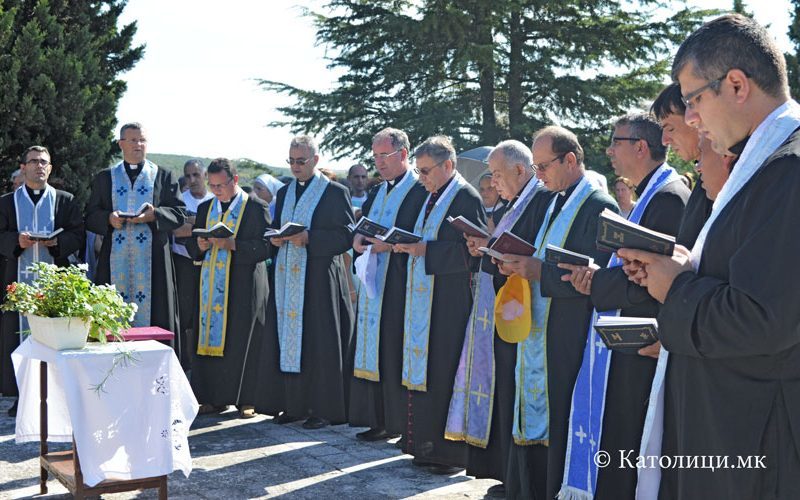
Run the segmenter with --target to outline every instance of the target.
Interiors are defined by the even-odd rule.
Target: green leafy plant
[[[89,280],[85,273],[86,266],[59,267],[51,264],[39,262],[29,266],[28,270],[36,273],[37,278],[30,284],[15,282],[6,287],[6,299],[0,308],[5,311],[16,311],[22,314],[30,314],[46,317],[78,317],[90,324],[89,337],[103,343],[106,342],[106,335],[111,334],[117,340],[122,341],[121,331],[129,328],[137,309],[137,304],[126,303],[113,285],[96,285]]]

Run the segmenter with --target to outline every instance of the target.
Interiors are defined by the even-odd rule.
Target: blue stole
[[[213,245],[205,254],[201,268],[199,309],[200,325],[198,341],[197,355],[223,356],[226,338],[230,271],[232,256],[229,250]],[[208,228],[221,221],[234,232],[234,239],[237,234],[248,198],[247,192],[240,191],[229,206],[227,211],[223,213],[219,200],[213,200],[207,215],[205,228]]]
[[[478,276],[478,283],[472,310],[467,325],[461,356],[455,378],[445,431],[445,439],[464,441],[478,447],[485,448],[489,441],[494,398],[495,378],[494,333],[494,311],[496,295],[491,274],[481,271]],[[504,231],[511,230],[537,193],[541,183],[533,176],[513,206],[504,215],[496,227],[492,236],[497,239]]]
[[[114,230],[110,236],[112,240],[110,258],[111,283],[115,286],[125,301],[132,302],[138,306],[133,322],[134,327],[150,326],[152,295],[151,297],[152,232],[148,224],[137,224],[125,223],[122,229]],[[132,185],[122,162],[111,168],[110,173],[112,184],[112,206],[115,211],[135,212],[144,203],[154,203],[154,183],[157,172],[157,166],[149,161],[145,161],[144,166]]]
[[[517,356],[515,380],[515,401],[512,434],[515,443],[519,445],[549,445],[549,403],[546,346],[551,298],[542,296],[540,280],[530,282],[532,317],[531,331],[528,337],[517,346]],[[576,216],[589,196],[597,189],[587,178],[583,177],[559,212],[551,222],[551,218],[559,195],[553,198],[537,234],[534,244],[537,250],[534,256],[544,261],[546,245],[551,244],[563,247]]]
[[[588,333],[582,363],[575,384],[572,398],[563,485],[558,497],[568,499],[591,499],[594,495],[598,469],[593,457],[598,450],[601,440],[607,381],[612,354],[605,346],[594,328],[594,324],[599,316],[619,316],[619,310],[600,312],[595,310],[588,326]],[[661,188],[669,183],[679,181],[679,175],[665,163],[656,170],[642,196],[627,219],[638,224],[651,199]],[[608,268],[619,267],[623,262],[614,254],[608,264]]]
[[[49,233],[54,230],[56,197],[56,190],[46,183],[43,194],[35,206],[24,185],[18,188],[14,193],[14,200],[17,228],[18,232]],[[36,280],[36,273],[28,270],[29,266],[37,262],[44,262],[52,264],[54,261],[48,249],[38,242],[24,250],[17,259],[17,278],[18,282],[29,284]],[[19,315],[21,333],[29,330],[27,316]],[[28,335],[23,333],[23,338]]]
[[[303,328],[304,295],[306,283],[307,249],[290,243],[284,243],[280,248],[276,259],[275,274],[275,285],[278,337],[280,349],[280,367],[283,372],[300,373]],[[296,198],[296,178],[287,186],[280,221],[281,226],[289,222],[301,223],[310,231],[312,217],[317,206],[330,181],[316,169],[313,178],[309,180],[310,184],[299,199]]]
[[[427,372],[430,323],[433,301],[434,276],[425,274],[425,257],[410,257],[408,264],[408,280],[406,292],[403,353],[402,384],[409,389],[423,392],[427,391]],[[425,221],[425,211],[430,195],[426,199],[415,224],[414,233],[422,236],[424,242],[436,240],[440,226],[444,220],[450,206],[456,195],[467,183],[457,171]]]
[[[375,254],[370,254],[367,258],[376,260],[376,271],[375,275],[376,293],[375,297],[370,299],[365,289],[358,297],[358,313],[356,323],[356,344],[354,376],[358,378],[374,381],[380,381],[379,363],[380,325],[386,276],[389,267],[390,255],[389,251]],[[370,219],[385,227],[390,227],[394,226],[399,209],[407,194],[416,183],[418,176],[409,170],[400,182],[387,194],[387,182],[382,183],[370,209]]]

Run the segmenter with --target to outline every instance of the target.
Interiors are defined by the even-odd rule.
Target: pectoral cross
[[[579,426],[579,431],[574,433],[579,439],[579,443],[582,444],[584,440],[588,435],[583,430],[582,426]]]
[[[483,392],[482,391],[482,386],[480,383],[477,391],[470,391],[470,394],[476,396],[476,403],[479,407],[481,402],[481,398],[487,398],[488,400],[488,394]]]
[[[484,309],[484,314],[482,317],[478,317],[477,320],[483,324],[483,330],[487,329],[487,326],[489,322],[488,311],[487,309]]]

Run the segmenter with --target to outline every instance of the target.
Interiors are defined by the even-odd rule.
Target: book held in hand
[[[234,232],[226,225],[222,222],[218,222],[210,228],[202,229],[192,229],[192,236],[204,238],[228,238],[234,235]]]
[[[658,340],[658,324],[656,318],[626,317],[602,316],[596,321],[594,326],[606,346],[612,350],[633,354],[637,354],[638,350],[654,343]]]
[[[489,233],[464,217],[460,215],[456,217],[448,216],[446,221],[459,231],[471,237],[487,238],[491,237]]]
[[[406,231],[395,226],[393,226],[386,234],[377,236],[377,238],[388,244],[409,244],[416,243],[422,240],[422,237],[414,233]]]
[[[54,238],[63,231],[63,228],[59,228],[49,233],[29,233],[29,239],[37,242],[50,240]]]
[[[570,251],[552,244],[547,244],[545,251],[545,262],[555,265],[562,263],[583,266],[589,266],[594,263],[593,258],[589,256],[575,252]]]
[[[352,231],[361,235],[374,238],[385,234],[390,230],[366,217],[362,216],[356,224],[352,227]]]
[[[302,232],[306,230],[306,226],[292,222],[288,222],[278,229],[272,229],[265,232],[263,236],[266,238],[280,237],[281,238],[293,236]]]
[[[141,215],[146,211],[148,205],[147,201],[138,208],[136,212],[119,212],[118,214],[119,218],[128,219],[137,217]]]
[[[527,256],[531,256],[535,253],[536,248],[528,242],[508,231],[504,231],[493,243],[490,247],[479,247],[480,251],[498,260],[505,262],[511,262],[514,260],[501,258],[503,254],[507,254]]]
[[[599,216],[596,242],[598,249],[612,252],[622,248],[638,249],[668,256],[673,254],[675,243],[674,237],[648,229],[638,224],[631,222],[610,210],[606,208]]]

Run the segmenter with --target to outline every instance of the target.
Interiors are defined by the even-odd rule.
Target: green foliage
[[[262,174],[267,173],[277,177],[290,174],[289,168],[284,168],[271,166],[249,159],[244,158],[233,160],[240,177],[239,185],[251,185],[255,178]],[[148,153],[147,158],[161,167],[171,171],[175,177],[183,176],[183,167],[186,162],[191,159],[199,159],[203,161],[206,166],[214,159],[210,158],[172,154]]]
[[[137,309],[136,304],[125,303],[113,285],[95,285],[86,276],[84,268],[75,266],[61,267],[39,261],[28,268],[38,275],[32,284],[14,282],[7,286],[5,302],[0,307],[5,311],[16,311],[22,314],[32,314],[44,317],[77,317],[91,323],[89,336],[101,342],[105,342],[107,332],[119,338],[120,330],[128,329]]]
[[[788,76],[791,94],[796,100],[800,99],[800,60],[798,59],[800,56],[800,0],[793,0],[792,3],[794,7],[792,21],[789,27],[788,35],[790,40],[794,46],[794,53],[789,53],[785,54],[787,64]]]
[[[310,91],[275,81],[260,81],[265,90],[291,95],[297,104],[279,109],[287,118],[270,125],[289,125],[293,131],[324,135],[323,144],[337,159],[363,155],[369,148],[372,135],[385,125],[404,129],[414,144],[437,132],[452,136],[459,151],[513,137],[529,143],[531,133],[545,124],[555,123],[572,128],[589,147],[586,154],[594,169],[609,170],[604,153],[609,119],[654,96],[663,87],[671,51],[710,11],[680,10],[667,19],[657,19],[650,14],[660,8],[675,10],[673,5],[651,0],[630,4],[612,0],[568,0],[557,2],[541,0],[428,0],[417,2],[401,0],[330,0],[325,14],[306,12],[317,27],[317,42],[330,50],[330,67],[342,73],[335,88],[328,92]]]
[[[96,171],[107,167],[116,148],[112,135],[118,101],[126,89],[126,84],[116,76],[132,68],[142,56],[144,47],[133,47],[132,42],[136,29],[136,22],[118,28],[117,22],[127,0],[99,0],[91,2],[77,2],[65,0],[0,0],[0,89],[0,159],[0,175],[5,179],[19,167],[18,158],[28,146],[36,144],[45,145],[50,150],[54,167],[52,177],[63,181],[66,189],[85,202],[91,178]]]

